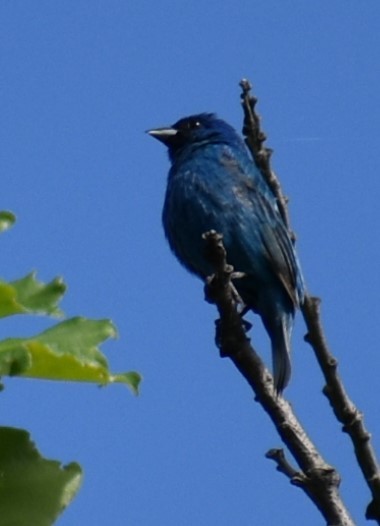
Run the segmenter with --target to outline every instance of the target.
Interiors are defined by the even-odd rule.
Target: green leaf
[[[97,346],[106,340],[117,335],[116,328],[110,320],[92,320],[80,317],[75,317],[62,322],[32,338],[13,338],[0,341],[0,375],[21,375],[25,377],[55,380],[93,382],[102,385],[106,385],[110,383],[122,383],[130,388],[136,395],[141,378],[137,372],[130,372],[115,374],[110,372],[106,358],[100,351]]]
[[[23,278],[9,283],[0,280],[0,317],[22,313],[45,314],[57,316],[63,315],[61,311],[57,306],[63,295],[65,293],[66,287],[61,278],[56,278],[47,284],[40,282],[36,279],[35,273],[31,273]]]
[[[0,427],[0,495],[1,525],[18,525],[51,526],[61,512],[65,509],[75,496],[80,487],[82,480],[82,471],[78,463],[71,463],[63,467],[58,461],[48,460],[42,457],[31,440],[29,433],[23,430],[12,428]]]
[[[7,211],[0,211],[0,232],[3,232],[7,230],[12,227],[16,220],[16,216],[11,212]]]
[[[139,386],[141,382],[142,378],[140,374],[134,371],[129,372],[116,374],[110,376],[111,381],[115,383],[123,383],[127,385],[136,395],[139,393]]]

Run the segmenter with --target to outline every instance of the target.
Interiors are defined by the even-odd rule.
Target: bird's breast
[[[197,163],[192,162],[190,166],[183,166],[179,169],[174,165],[170,171],[163,212],[163,226],[171,248],[183,264],[190,270],[204,277],[210,273],[211,269],[204,257],[204,248],[202,238],[202,234],[207,231],[213,229],[228,236],[228,226],[231,222],[226,221],[226,214],[232,217],[234,208],[232,188],[222,177],[214,163]]]

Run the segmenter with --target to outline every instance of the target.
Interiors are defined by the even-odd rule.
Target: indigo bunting
[[[279,212],[275,196],[250,155],[244,142],[233,128],[214,114],[203,113],[181,119],[170,127],[148,130],[149,134],[166,145],[171,163],[162,217],[165,234],[172,250],[180,262],[190,271],[204,280],[214,271],[205,257],[202,234],[212,229],[222,234],[228,262],[235,270],[245,274],[233,283],[247,307],[260,316],[271,341],[275,391],[280,395],[288,383],[291,371],[290,356],[290,340],[296,308],[303,302],[304,288],[302,275],[295,250],[287,228]]]

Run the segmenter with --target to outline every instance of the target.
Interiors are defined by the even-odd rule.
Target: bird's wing
[[[265,254],[268,264],[283,285],[295,306],[299,305],[297,275],[299,271],[294,249],[289,233],[278,211],[276,206],[272,203],[272,199],[268,199],[264,194],[256,191],[252,202],[256,216],[259,220],[260,230],[259,234],[263,245]]]
[[[302,280],[292,241],[278,210],[276,199],[257,168],[252,161],[243,165],[226,150],[223,157],[223,164],[228,170],[232,178],[233,192],[243,208],[250,207],[255,224],[252,226],[256,231],[261,241],[265,258],[268,265],[283,285],[295,306],[299,306],[300,298],[300,284]]]

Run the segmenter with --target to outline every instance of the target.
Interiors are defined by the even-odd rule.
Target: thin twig
[[[364,424],[363,415],[349,398],[337,370],[337,361],[330,352],[323,329],[320,316],[320,299],[307,296],[302,307],[302,311],[308,331],[304,339],[312,346],[326,382],[323,392],[328,399],[338,421],[343,424],[342,430],[348,434],[353,444],[356,457],[359,465],[372,494],[372,502],[367,506],[366,518],[374,520],[380,523],[380,477],[379,466],[374,449],[371,442],[371,436]]]
[[[243,79],[239,82],[242,89],[241,98],[241,102],[244,114],[243,134],[247,145],[256,163],[264,177],[267,181],[271,189],[277,200],[279,211],[294,241],[295,239],[294,235],[291,231],[287,205],[288,200],[283,194],[279,180],[271,168],[270,163],[270,159],[273,152],[272,150],[264,146],[266,135],[261,129],[260,124],[260,116],[256,113],[255,109],[257,102],[257,98],[251,94],[251,84],[247,79]]]
[[[214,275],[208,278],[205,288],[207,301],[216,304],[220,318],[217,324],[217,342],[222,356],[230,358],[255,392],[255,400],[260,403],[275,425],[280,436],[301,468],[291,476],[291,482],[301,488],[318,508],[329,526],[354,526],[353,522],[339,495],[340,478],[336,470],[323,459],[296,417],[289,403],[275,393],[272,377],[259,356],[254,350],[246,333],[243,321],[238,310],[238,302],[232,282],[233,268],[227,264],[225,251],[222,240],[222,236],[213,230],[204,234],[206,253],[215,271]]]
[[[328,399],[336,417],[343,425],[343,431],[349,435],[352,442],[357,460],[372,495],[372,500],[366,509],[366,518],[375,520],[380,525],[380,470],[376,455],[370,440],[371,436],[364,426],[363,416],[350,399],[347,394],[337,371],[337,361],[329,351],[321,320],[319,299],[306,294],[305,300],[301,309],[308,331],[305,340],[311,345],[324,376],[326,383],[323,391]],[[242,90],[241,96],[244,115],[244,125],[243,132],[246,136],[246,143],[262,173],[270,185],[277,199],[279,210],[291,234],[294,238],[290,225],[287,207],[287,200],[284,196],[277,178],[270,166],[270,155],[271,151],[264,147],[265,135],[260,128],[260,119],[255,110],[257,99],[250,94],[251,86],[248,80],[243,79],[240,83]]]

